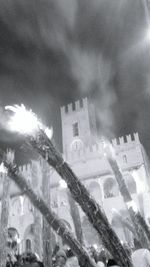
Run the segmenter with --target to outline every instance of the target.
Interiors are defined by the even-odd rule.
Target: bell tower
[[[62,135],[63,151],[64,155],[67,155],[69,151],[76,150],[80,150],[95,143],[97,138],[97,134],[96,119],[94,107],[92,104],[90,104],[87,98],[85,98],[70,104],[66,106],[61,107],[61,113],[62,131]]]

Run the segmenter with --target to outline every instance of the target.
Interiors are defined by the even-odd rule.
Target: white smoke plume
[[[117,99],[115,92],[112,87],[111,83],[114,75],[111,63],[102,56],[102,54],[97,54],[91,51],[82,50],[78,46],[74,47],[70,56],[71,67],[72,73],[74,77],[78,82],[78,86],[82,93],[86,94],[91,96],[91,99],[95,107],[98,118],[98,122],[100,125],[100,129],[103,134],[107,134],[109,137],[113,135],[114,117],[112,111],[113,105],[116,103]]]

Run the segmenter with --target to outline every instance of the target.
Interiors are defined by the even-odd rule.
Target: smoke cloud
[[[1,105],[23,103],[32,109],[46,124],[54,126],[54,131],[60,127],[60,122],[59,107],[84,96],[89,96],[96,107],[100,132],[109,137],[123,135],[138,131],[145,146],[150,154],[149,133],[150,127],[148,123],[149,120],[150,108],[149,80],[150,62],[149,44],[145,45],[142,41],[146,27],[146,20],[145,11],[141,0],[86,0],[82,1],[78,0],[16,0],[14,1],[6,0],[1,1],[0,18],[0,81]],[[1,141],[12,139],[1,134]],[[60,136],[58,133],[56,140],[60,140]]]
[[[114,128],[113,130],[115,124],[112,109],[115,104],[117,100],[117,96],[113,89],[112,85],[112,81],[114,73],[110,62],[105,60],[102,54],[90,51],[82,50],[78,46],[74,47],[70,56],[71,68],[73,77],[78,81],[78,87],[84,95],[88,95],[91,101],[94,105],[96,109],[97,116],[97,120],[101,134],[107,135],[107,137],[111,137],[114,132]]]

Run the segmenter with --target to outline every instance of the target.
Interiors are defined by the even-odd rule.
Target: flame
[[[10,106],[6,106],[5,109],[8,110],[12,111],[14,114],[11,118],[9,122],[9,124],[10,130],[18,132],[22,134],[29,134],[33,132],[38,130],[41,125],[41,124],[38,119],[36,115],[31,111],[33,110],[27,110],[25,106],[22,103],[19,107],[19,105]]]
[[[25,134],[32,134],[36,133],[39,129],[42,129],[45,133],[49,139],[51,139],[53,134],[53,129],[51,128],[45,127],[40,121],[35,113],[33,113],[31,109],[29,110],[27,110],[25,106],[22,103],[21,105],[7,106],[6,105],[5,110],[8,110],[14,113],[9,122],[8,123],[9,126],[11,131],[20,132],[18,133]]]

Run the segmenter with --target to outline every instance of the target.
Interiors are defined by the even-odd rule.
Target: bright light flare
[[[98,245],[97,244],[93,244],[94,249],[97,250],[98,249]]]
[[[14,114],[10,119],[9,124],[10,130],[18,132],[22,134],[30,134],[38,130],[41,125],[41,124],[38,119],[36,115],[31,111],[33,110],[27,110],[25,106],[22,103],[19,107],[19,105],[10,106],[6,106],[5,109],[13,112]]]
[[[40,121],[36,115],[36,114],[33,113],[31,109],[29,110],[27,110],[25,106],[22,103],[19,107],[19,105],[10,106],[6,106],[5,109],[10,111],[14,113],[13,114],[10,118],[10,120],[8,123],[9,126],[11,131],[14,131],[23,134],[32,134],[36,133],[39,129],[42,129],[45,133],[49,139],[51,139],[53,135],[53,129],[51,128],[45,127]]]
[[[5,168],[3,161],[0,165],[0,173],[6,174],[7,172],[6,166]]]
[[[67,184],[64,180],[60,180],[59,183],[59,185],[61,189],[66,189],[67,188]]]

